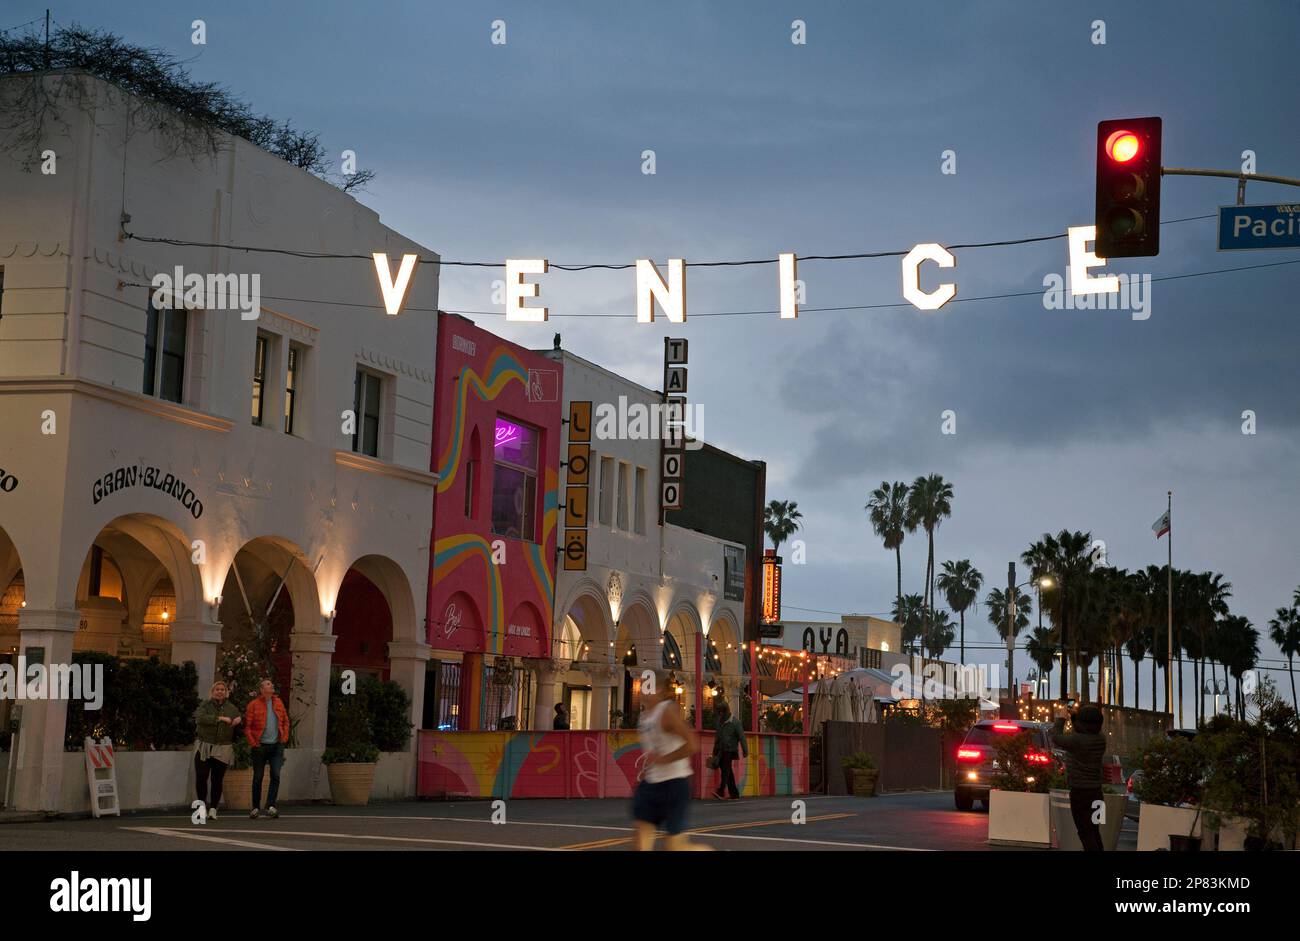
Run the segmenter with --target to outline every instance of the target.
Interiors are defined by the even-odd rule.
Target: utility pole
[[[1016,616],[1016,571],[1014,561],[1008,563],[1008,583],[1006,604],[1007,624],[1006,638],[1007,650],[1007,704],[1004,710],[1004,718],[1018,718],[1013,676],[1014,665],[1013,661],[1014,653],[1014,634],[1013,630]]]

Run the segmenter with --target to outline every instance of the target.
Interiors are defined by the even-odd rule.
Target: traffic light
[[[1159,222],[1161,167],[1161,117],[1142,118],[1099,122],[1097,132],[1095,239],[1095,254],[1102,259],[1154,256],[1159,254]]]

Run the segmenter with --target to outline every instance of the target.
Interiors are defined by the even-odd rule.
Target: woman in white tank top
[[[662,827],[667,833],[667,848],[671,850],[706,850],[712,847],[690,842],[683,833],[690,800],[691,757],[698,752],[698,739],[682,718],[680,711],[671,696],[672,675],[666,670],[645,670],[642,675],[642,710],[638,725],[639,736],[645,760],[643,774],[632,800],[638,850],[653,850],[657,829]]]

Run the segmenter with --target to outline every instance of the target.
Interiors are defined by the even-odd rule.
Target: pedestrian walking
[[[739,800],[740,796],[732,764],[741,756],[747,757],[747,745],[742,726],[739,719],[731,714],[729,705],[723,701],[717,708],[718,719],[714,747],[714,755],[720,775],[718,787],[712,793],[717,800]]]
[[[199,705],[193,714],[196,726],[196,740],[194,761],[196,794],[198,800],[203,803],[207,819],[218,820],[218,808],[222,795],[223,781],[226,770],[233,760],[233,745],[236,728],[243,721],[239,709],[229,701],[229,688],[225,682],[218,680],[211,685],[209,698]]]
[[[1106,745],[1106,738],[1101,733],[1104,719],[1101,710],[1095,706],[1086,705],[1073,714],[1073,733],[1063,731],[1069,710],[1062,706],[1058,707],[1056,720],[1051,733],[1051,742],[1066,753],[1066,768],[1070,799],[1071,814],[1084,851],[1099,852],[1104,849],[1098,824],[1093,821],[1095,809],[1100,807],[1104,815],[1103,778],[1103,761]]]
[[[264,772],[269,766],[270,780],[266,803],[266,815],[273,819],[279,816],[276,804],[285,749],[289,734],[289,721],[287,712],[270,679],[263,679],[260,684],[260,695],[247,705],[243,730],[251,749],[253,770],[251,819],[257,819],[261,814],[261,790]]]
[[[653,850],[658,828],[667,833],[666,846],[668,850],[708,850],[712,847],[691,842],[684,834],[690,798],[691,757],[698,752],[698,739],[686,723],[672,695],[673,677],[667,670],[647,670],[643,672],[641,689],[642,705],[638,727],[642,752],[645,758],[643,773],[633,797],[633,813],[636,831],[636,849],[644,851]]]

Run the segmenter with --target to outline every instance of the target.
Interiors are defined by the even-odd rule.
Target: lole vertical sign
[[[666,337],[664,365],[664,399],[661,459],[661,523],[667,510],[681,509],[683,492],[688,345],[687,339]]]
[[[565,486],[564,536],[562,550],[564,571],[585,571],[587,567],[587,536],[590,482],[589,476],[592,406],[592,401],[572,401],[569,408],[567,452],[564,464],[566,473]]]

